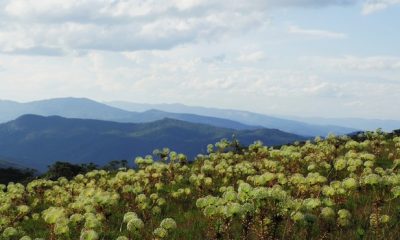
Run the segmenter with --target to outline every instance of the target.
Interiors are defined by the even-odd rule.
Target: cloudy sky
[[[0,98],[21,101],[70,96],[92,98],[99,101],[118,100],[152,103],[173,103],[241,109],[270,114],[285,115],[336,117],[362,117],[400,120],[400,0],[39,0],[0,0]]]

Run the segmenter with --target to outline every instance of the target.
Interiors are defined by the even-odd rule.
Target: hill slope
[[[163,119],[164,118],[171,118],[196,123],[208,124],[213,126],[230,128],[242,130],[243,129],[255,129],[256,127],[221,118],[202,116],[191,114],[171,113],[155,110],[143,112],[131,112],[113,107],[85,98],[56,98],[58,99],[53,99],[37,101],[25,103],[21,103],[9,101],[0,101],[0,123],[2,123],[13,120],[16,118],[26,114],[32,114],[46,116],[51,116],[55,115],[70,118],[92,119],[101,120],[136,123],[149,122]]]
[[[245,111],[226,109],[211,108],[188,106],[181,104],[143,104],[118,101],[108,102],[108,105],[131,111],[146,111],[150,109],[155,109],[169,112],[180,113],[187,113],[220,118],[226,118],[235,121],[250,125],[266,127],[267,128],[279,129],[283,131],[305,136],[325,136],[330,133],[341,134],[347,134],[355,131],[358,129],[355,125],[351,128],[333,124],[328,124],[324,125],[313,123],[313,124],[300,121],[286,119]]]
[[[18,164],[28,167],[43,170],[50,164],[56,161],[68,161],[74,163],[94,162],[101,165],[113,160],[132,159],[133,156],[151,154],[154,149],[167,146],[176,151],[184,153],[192,157],[199,153],[205,153],[207,144],[216,142],[223,138],[231,138],[234,133],[243,144],[249,144],[259,139],[268,145],[279,145],[299,140],[304,140],[304,137],[271,129],[244,130],[240,131],[231,129],[214,127],[207,125],[190,123],[171,119],[166,119],[154,122],[137,124],[112,122],[96,120],[70,119],[59,117],[44,117],[33,115],[25,115],[17,119],[0,125],[0,155],[9,156],[19,160]]]

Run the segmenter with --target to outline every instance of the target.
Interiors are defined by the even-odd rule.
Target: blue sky
[[[269,114],[330,117],[354,117],[392,119],[400,119],[400,0],[251,0],[247,1],[231,0],[166,0],[162,1],[148,0],[5,0],[0,2],[0,98],[24,101],[66,96],[87,97],[100,101],[119,100],[152,103],[171,103],[241,109]]]

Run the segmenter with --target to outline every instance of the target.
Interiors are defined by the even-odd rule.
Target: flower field
[[[400,239],[400,137],[378,131],[365,133],[354,138],[329,136],[325,139],[317,138],[313,141],[274,148],[263,146],[259,141],[246,148],[240,148],[235,144],[224,140],[208,147],[208,155],[200,155],[191,163],[185,156],[165,149],[155,151],[154,156],[138,157],[135,161],[137,169],[121,169],[116,172],[97,170],[69,179],[61,178],[56,181],[41,179],[35,180],[25,185],[14,183],[0,186],[0,239],[9,240],[56,240],[85,240],[108,239],[112,240],[155,239],[348,239]]]

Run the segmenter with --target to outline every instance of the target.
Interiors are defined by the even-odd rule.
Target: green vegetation
[[[93,163],[83,164],[74,164],[67,162],[60,162],[58,161],[48,167],[48,170],[44,173],[39,175],[37,171],[33,169],[27,169],[19,168],[8,166],[0,167],[0,184],[7,184],[13,182],[27,183],[33,180],[38,178],[42,178],[52,180],[56,180],[62,177],[66,178],[69,180],[78,175],[79,174],[85,174],[91,171],[96,170],[105,170],[111,172],[115,172],[122,168],[128,168],[128,160],[113,160],[106,165],[100,168],[100,167]]]
[[[54,181],[45,179],[34,180],[25,186],[21,184],[0,185],[0,239],[10,240],[19,239],[57,239],[61,240],[92,239],[267,239],[398,239],[400,228],[400,137],[378,131],[366,133],[355,138],[331,136],[325,139],[317,138],[313,141],[276,148],[265,147],[259,141],[243,149],[236,142],[223,141],[208,146],[208,155],[199,155],[195,161],[189,164],[185,155],[172,152],[168,149],[156,150],[153,157],[149,156],[136,158],[137,169],[122,168],[117,171],[94,170],[69,179],[62,177]]]
[[[30,169],[20,169],[11,167],[7,167],[5,168],[0,168],[0,184],[6,184],[10,182],[26,182],[34,179],[35,171]]]

